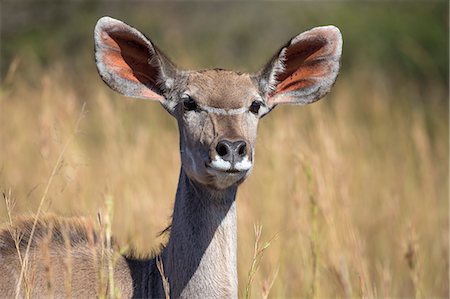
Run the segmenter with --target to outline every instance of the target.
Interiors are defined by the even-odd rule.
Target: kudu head
[[[278,104],[307,104],[317,101],[329,92],[338,75],[342,44],[342,38],[339,30],[333,26],[318,27],[295,36],[278,51],[262,70],[255,74],[246,74],[218,69],[212,70],[189,71],[179,69],[148,39],[136,29],[120,21],[104,16],[98,22],[95,29],[95,54],[98,71],[104,82],[114,90],[126,96],[159,101],[167,111],[177,119],[179,128],[182,168],[190,179],[214,189],[224,189],[242,182],[248,175],[253,166],[257,126],[260,118],[269,112]]]

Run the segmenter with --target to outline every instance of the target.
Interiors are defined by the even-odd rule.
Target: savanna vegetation
[[[241,295],[245,296],[251,271],[251,297],[298,298],[362,297],[367,298],[407,297],[426,298],[449,297],[448,116],[448,2],[278,3],[143,3],[59,3],[32,1],[25,3],[2,2],[1,6],[0,189],[12,204],[12,216],[35,213],[43,198],[42,211],[69,216],[84,215],[95,219],[98,210],[104,210],[106,200],[113,203],[112,232],[125,250],[132,247],[139,253],[151,252],[167,237],[157,234],[169,224],[180,164],[176,123],[158,104],[125,98],[109,90],[97,75],[93,55],[93,28],[98,17],[109,15],[123,20],[143,31],[179,65],[186,68],[220,67],[245,71],[257,71],[278,46],[296,34],[315,26],[333,24],[342,30],[344,41],[341,73],[333,90],[324,100],[306,107],[281,106],[261,121],[253,173],[240,189],[238,196],[238,267]],[[254,257],[255,225],[262,226],[258,247],[262,250]],[[0,221],[8,223],[8,210],[5,202],[0,202]]]

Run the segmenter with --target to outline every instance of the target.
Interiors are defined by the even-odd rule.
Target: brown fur
[[[92,220],[81,217],[64,218],[49,214],[38,219],[31,244],[32,251],[41,245],[43,241],[51,237],[49,244],[52,247],[62,247],[66,246],[68,240],[71,247],[84,246],[98,246],[99,235]],[[34,217],[23,217],[15,221],[13,225],[5,225],[0,230],[0,252],[3,254],[17,254],[15,238],[17,238],[20,251],[24,252],[30,239],[30,236],[34,222]]]
[[[107,263],[109,258],[113,257],[114,263],[114,277],[123,297],[131,297],[133,293],[132,280],[127,261],[125,257],[115,255],[104,247],[103,231],[92,220],[84,218],[65,218],[52,215],[44,215],[37,222],[31,242],[29,254],[29,266],[26,270],[21,286],[21,297],[25,297],[27,292],[31,292],[31,297],[42,297],[43,293],[47,296],[87,298],[96,297],[107,292]],[[24,217],[17,220],[13,226],[7,225],[0,230],[0,277],[0,297],[11,298],[15,296],[15,289],[21,269],[21,262],[18,256],[17,247],[23,262],[25,256],[26,248],[29,241],[34,221],[34,217]]]
[[[194,71],[189,72],[189,77],[187,83],[188,89],[192,91],[193,95],[198,103],[217,108],[235,109],[249,106],[257,94],[255,85],[250,76],[247,74],[242,73],[238,74],[236,72],[219,69],[214,70]],[[255,93],[253,96],[248,92],[255,89]],[[239,89],[235,87],[239,85]]]

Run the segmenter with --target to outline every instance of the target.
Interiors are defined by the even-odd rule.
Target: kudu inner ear
[[[322,27],[318,27],[298,35],[290,40],[269,62],[259,75],[260,86],[267,98],[267,105],[272,106],[283,103],[302,104],[308,104],[317,101],[329,92],[337,77],[339,70],[339,64],[342,48],[342,37],[339,29],[333,26],[326,26]]]
[[[109,17],[103,17],[97,23],[95,29],[95,55],[98,72],[105,83],[114,90],[126,96],[164,101],[164,90],[168,88],[176,69],[171,63],[141,32],[122,22]]]

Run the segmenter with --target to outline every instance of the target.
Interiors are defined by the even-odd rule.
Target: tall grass
[[[438,83],[425,87],[399,79],[388,78],[384,74],[359,69],[341,76],[330,95],[322,101],[307,107],[278,107],[260,123],[255,167],[251,176],[242,186],[238,195],[238,268],[241,294],[245,293],[248,271],[254,257],[254,223],[264,225],[262,240],[278,235],[265,252],[253,279],[252,297],[266,297],[267,281],[271,283],[270,297],[367,297],[449,297],[448,272],[448,107],[442,99],[447,97],[447,89]],[[34,213],[40,205],[40,194],[44,194],[49,174],[72,131],[74,123],[84,102],[87,112],[79,126],[80,132],[67,147],[52,180],[41,210],[66,215],[88,215],[94,218],[106,195],[114,198],[112,231],[120,244],[134,246],[138,253],[148,252],[166,240],[157,234],[169,223],[180,164],[178,153],[178,137],[175,121],[156,103],[126,99],[109,91],[93,73],[70,74],[65,65],[53,65],[51,69],[36,71],[35,82],[23,81],[20,73],[10,70],[0,87],[0,189],[13,191],[7,198],[15,198],[15,213]],[[8,221],[8,209],[1,207],[0,211],[1,221]],[[277,279],[271,279],[279,267]]]

